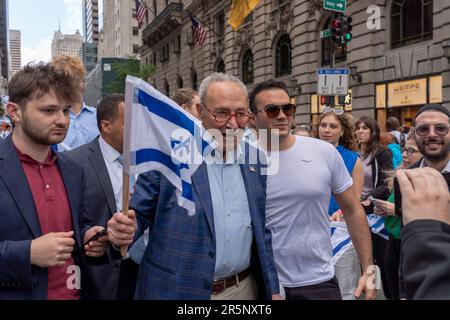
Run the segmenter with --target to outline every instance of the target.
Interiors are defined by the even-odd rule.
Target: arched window
[[[245,85],[253,84],[254,76],[254,63],[252,51],[250,49],[246,50],[243,56],[242,65],[242,80]]]
[[[193,88],[196,92],[198,89],[198,79],[196,71],[193,68],[191,71],[191,72],[192,90]]]
[[[276,77],[279,77],[291,74],[292,65],[291,46],[291,41],[289,35],[285,34],[278,40],[276,47],[276,59],[275,64],[276,62]]]
[[[322,32],[330,34],[328,36],[321,39],[321,48],[322,46],[321,55],[321,62],[322,66],[330,65],[331,51],[331,45],[330,41],[331,33],[331,18],[328,18],[323,27]],[[347,45],[338,45],[334,42],[333,44],[335,51],[335,62],[338,63],[347,60]]]
[[[170,87],[168,81],[166,80],[168,79],[164,80],[164,87],[166,96],[169,96],[170,94]]]
[[[225,65],[223,59],[219,59],[216,64],[216,71],[220,73],[225,73]]]
[[[393,0],[391,11],[391,47],[396,48],[427,40],[432,39],[433,29],[433,0]]]
[[[177,84],[179,89],[181,89],[185,86],[184,85],[183,79],[181,75],[178,75],[177,80]]]

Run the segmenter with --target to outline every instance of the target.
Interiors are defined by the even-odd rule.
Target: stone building
[[[65,54],[74,56],[79,57],[82,61],[82,47],[83,39],[78,29],[75,34],[63,34],[60,29],[54,33],[54,36],[52,40],[51,53],[52,58],[60,54]]]
[[[180,87],[198,88],[200,81],[215,71],[224,71],[240,77],[250,90],[256,83],[273,78],[281,79],[289,86],[291,95],[298,105],[296,122],[300,124],[314,122],[323,107],[317,94],[317,69],[330,67],[330,41],[326,38],[321,39],[322,31],[329,29],[331,12],[323,10],[322,0],[262,0],[236,33],[227,23],[232,0],[216,1],[186,0],[181,1],[145,0],[150,12],[142,35],[141,62],[147,64],[155,64],[159,70],[148,82],[167,95]],[[450,4],[445,0],[347,0],[347,14],[353,17],[353,39],[350,44],[337,50],[335,67],[351,68],[349,98],[351,104],[344,107],[356,117],[363,115],[375,116],[382,126],[388,116],[395,115],[408,126],[420,105],[429,102],[442,103],[450,109]],[[203,46],[194,44],[192,26],[188,11],[202,21],[208,31],[208,36]]]

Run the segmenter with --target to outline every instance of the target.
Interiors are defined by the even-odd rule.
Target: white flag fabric
[[[369,226],[372,232],[373,233],[387,240],[389,239],[389,234],[385,228],[384,223],[384,217],[381,217],[374,214],[367,215]]]
[[[191,177],[203,162],[203,155],[206,149],[210,150],[214,147],[211,142],[205,142],[204,137],[210,137],[204,132],[201,122],[143,80],[134,77],[128,76],[126,80],[126,97],[124,139],[124,174],[135,175],[154,170],[160,172],[175,186],[179,205],[187,210],[191,216],[195,213],[195,207],[192,190]]]
[[[331,224],[331,237],[333,252],[333,266],[340,258],[353,244],[350,236],[348,232],[347,226],[345,222],[340,222],[333,221]]]

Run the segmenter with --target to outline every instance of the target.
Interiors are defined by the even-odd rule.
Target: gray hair
[[[248,92],[246,87],[241,80],[240,80],[236,77],[235,76],[222,73],[213,73],[213,74],[204,79],[201,84],[199,90],[199,96],[202,104],[205,104],[208,91],[211,85],[212,85],[217,82],[231,82],[235,83],[240,86],[243,92],[248,96]]]

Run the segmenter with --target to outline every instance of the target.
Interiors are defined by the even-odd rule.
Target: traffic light
[[[342,43],[343,45],[348,44],[350,43],[353,38],[352,31],[353,28],[352,25],[353,20],[351,16],[344,16],[342,17],[341,18],[341,29]]]
[[[341,20],[339,16],[339,18],[335,18],[331,23],[331,33],[332,41],[339,44],[341,43],[342,33],[342,28],[341,30],[342,22]]]
[[[321,105],[331,106],[334,98],[334,96],[321,96]]]

